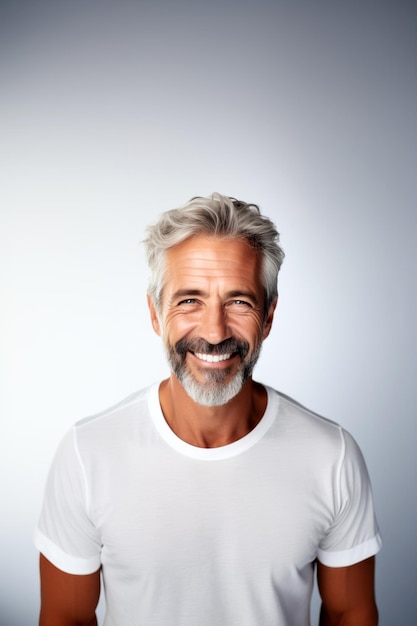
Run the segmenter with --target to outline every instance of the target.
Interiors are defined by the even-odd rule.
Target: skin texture
[[[217,345],[231,337],[249,344],[249,355],[255,351],[269,334],[273,320],[276,302],[265,313],[264,308],[264,291],[259,279],[261,266],[258,253],[245,242],[197,235],[168,251],[166,281],[163,292],[161,310],[157,310],[152,300],[148,298],[152,326],[167,347],[175,349],[177,342],[184,339],[201,340]],[[193,401],[184,389],[175,375],[171,374],[160,386],[160,402],[166,421],[177,436],[192,445],[203,447],[216,447],[231,443],[244,436],[253,429],[262,417],[267,402],[265,389],[249,377],[239,392],[225,406],[204,406]],[[319,626],[376,626],[378,619],[374,596],[374,558],[349,567],[330,568],[318,563],[317,567],[318,583],[323,605]],[[100,586],[100,572],[85,576],[74,576],[60,571],[41,556],[41,608],[40,626],[96,626],[95,610],[98,602]],[[210,375],[214,369],[219,379],[226,382],[236,375],[245,357],[235,354],[219,362],[208,362],[200,359],[190,350],[184,355],[184,365],[195,380],[201,385],[209,385]]]
[[[319,626],[376,626],[378,622],[378,614],[374,594],[374,580],[375,558],[373,557],[348,567],[331,568],[318,563],[317,575],[319,590],[322,600],[322,607]]]
[[[41,608],[39,626],[97,626],[95,611],[98,603],[100,591],[100,570],[90,575],[72,575],[59,570],[41,554],[40,559],[41,599]]]
[[[245,242],[238,240],[229,240],[197,235],[168,251],[166,282],[163,292],[161,311],[157,311],[152,301],[148,299],[153,328],[162,338],[165,346],[173,346],[182,338],[203,339],[215,345],[233,337],[248,342],[250,354],[268,335],[271,329],[276,301],[264,315],[264,290],[259,281],[260,269],[260,258],[258,253]],[[266,396],[262,387],[248,380],[240,392],[226,406],[206,407],[195,403],[187,394],[175,376],[171,375],[160,387],[160,401],[165,418],[173,431],[181,438],[192,445],[203,447],[214,447],[228,444],[247,434],[260,421],[266,405]],[[204,385],[207,371],[215,369],[227,371],[226,381],[235,374],[242,364],[238,356],[219,363],[208,363],[200,360],[190,352],[186,356],[186,366],[198,382]]]

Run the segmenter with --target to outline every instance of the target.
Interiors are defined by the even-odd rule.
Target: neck
[[[239,393],[225,405],[212,407],[206,407],[196,403],[189,397],[175,376],[171,374],[170,378],[162,382],[159,391],[160,404],[165,418],[172,431],[180,438],[191,445],[207,448],[223,446],[234,442],[246,435],[257,425],[265,412],[267,401],[267,396],[265,388],[251,379],[247,380]]]

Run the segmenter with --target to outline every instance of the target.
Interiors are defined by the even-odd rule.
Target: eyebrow
[[[179,298],[195,296],[203,296],[205,292],[201,290],[197,289],[179,289],[172,295],[172,299],[175,300]]]
[[[254,302],[258,302],[258,299],[253,291],[244,291],[234,290],[227,293],[227,297],[232,298],[239,298],[237,299],[246,298],[251,300]]]

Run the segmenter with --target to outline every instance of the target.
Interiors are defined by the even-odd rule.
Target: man
[[[373,626],[378,620],[374,596],[374,556],[381,547],[367,471],[360,452],[352,437],[336,424],[314,414],[274,390],[253,380],[252,373],[263,342],[270,332],[277,300],[277,276],[284,255],[278,244],[278,233],[270,220],[260,214],[258,207],[216,193],[207,198],[195,198],[183,207],[165,213],[148,231],[145,243],[150,270],[148,300],[153,330],[162,337],[171,371],[170,378],[137,393],[106,412],[78,423],[62,442],[51,468],[36,540],[41,554],[41,626],[94,625],[102,575],[106,598],[105,626],[307,626],[315,568],[322,601],[320,625]]]

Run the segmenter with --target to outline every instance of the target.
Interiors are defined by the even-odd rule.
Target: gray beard
[[[183,339],[173,346],[166,346],[167,359],[170,367],[188,395],[198,404],[209,407],[224,405],[237,395],[252,373],[261,351],[262,342],[260,342],[249,356],[249,347],[247,343],[231,339],[216,345],[209,344],[203,340],[191,340]],[[204,382],[197,381],[192,373],[187,369],[186,360],[187,351],[196,352],[204,352],[209,354],[238,353],[241,360],[240,367],[232,379],[226,382],[230,374],[230,368],[219,370],[201,370],[204,374]]]

